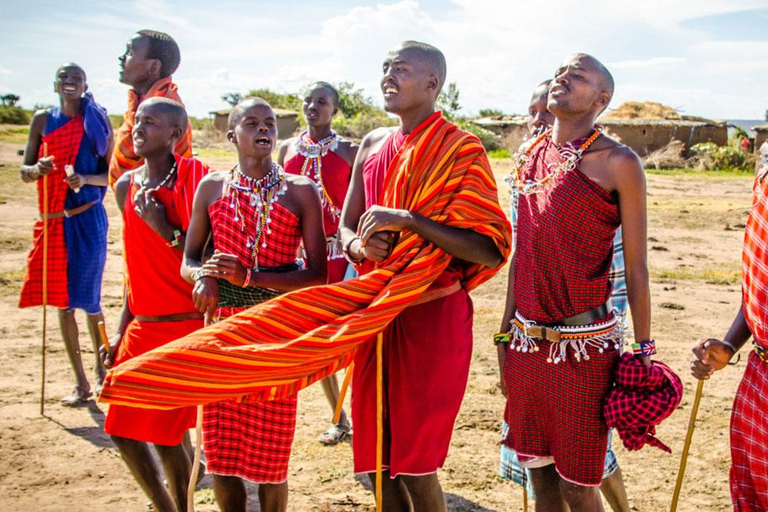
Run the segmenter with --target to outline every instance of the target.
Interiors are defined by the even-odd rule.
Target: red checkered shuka
[[[730,483],[733,506],[736,512],[755,512],[768,510],[768,414],[768,364],[761,361],[755,353],[751,351],[745,372],[735,397],[731,420],[731,451],[732,463],[730,473]]]
[[[768,348],[768,179],[760,176],[755,179],[753,190],[753,201],[746,227],[742,256],[742,287],[743,311],[750,330],[756,342]]]
[[[48,201],[46,212],[51,213],[64,210],[66,196],[69,188],[66,182],[65,165],[74,165],[84,132],[82,116],[77,116],[62,126],[43,136],[38,158],[45,156],[53,156],[55,168],[50,172],[47,179]],[[48,220],[47,287],[47,304],[59,308],[67,308],[69,304],[67,272],[67,250],[64,232],[64,218]],[[39,219],[35,223],[33,230],[33,246],[27,258],[27,264],[19,304],[20,308],[43,305],[42,287],[43,273],[43,221]],[[44,179],[37,180],[38,206],[40,212],[44,212],[43,195]]]
[[[682,399],[683,387],[680,378],[665,364],[659,361],[653,361],[650,367],[629,353],[625,353],[621,356],[615,375],[615,386],[606,397],[603,410],[607,425],[616,429],[625,447],[631,451],[640,449],[646,444],[657,447],[669,453],[671,449],[655,437],[655,427],[674,412]]]
[[[204,438],[206,458],[209,471],[214,474],[239,477],[255,483],[280,483],[287,480],[288,464],[295,430],[297,398],[293,397],[255,404],[244,404],[229,400],[207,405],[204,409]],[[241,192],[240,209],[242,217],[235,220],[235,209],[232,205],[231,196],[226,195],[209,205],[209,214],[213,228],[213,243],[217,250],[236,255],[245,267],[256,267],[251,249],[247,244],[253,240],[257,227],[257,210],[248,201],[246,196]],[[270,232],[263,233],[260,243],[266,243],[266,247],[258,247],[258,266],[263,267],[283,266],[295,262],[299,245],[302,239],[299,218],[276,201],[270,215]],[[216,316],[222,318],[235,314],[248,308],[218,308]]]
[[[520,196],[518,211],[517,248],[515,260],[515,283],[514,290],[517,307],[526,318],[541,323],[555,322],[605,304],[611,291],[609,278],[615,233],[621,222],[617,198],[576,169],[561,175],[557,180],[540,193]],[[563,160],[556,145],[548,137],[531,153],[529,162],[522,169],[522,180],[539,179],[552,172],[553,166]],[[583,141],[573,141],[576,148]]]

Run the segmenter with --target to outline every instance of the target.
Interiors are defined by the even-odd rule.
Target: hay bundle
[[[627,101],[619,106],[619,107],[604,115],[602,119],[611,120],[643,119],[660,120],[682,120],[683,116],[677,112],[674,108],[655,102]]]
[[[684,167],[686,162],[684,157],[685,147],[684,143],[678,140],[673,139],[666,146],[651,153],[644,158],[643,164],[646,168],[652,166],[656,169],[667,169],[680,168]]]

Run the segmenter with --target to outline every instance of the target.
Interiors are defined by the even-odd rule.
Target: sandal
[[[333,424],[322,434],[318,438],[319,442],[327,446],[334,446],[347,438],[351,429],[349,425],[339,424]]]
[[[64,397],[60,400],[61,405],[67,407],[77,407],[83,404],[88,401],[92,397],[92,393],[90,390],[83,392],[80,388],[76,386],[71,394]]]

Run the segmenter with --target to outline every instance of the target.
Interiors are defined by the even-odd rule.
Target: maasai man
[[[126,295],[117,334],[111,339],[111,349],[105,362],[109,366],[115,366],[203,327],[203,318],[191,298],[192,287],[179,275],[194,195],[199,182],[208,171],[207,167],[197,160],[174,155],[174,148],[184,135],[189,120],[182,104],[165,98],[150,98],[139,106],[132,129],[134,150],[145,162],[140,168],[123,174],[115,185],[116,200],[123,216]],[[182,443],[184,434],[195,423],[195,410],[191,407],[162,411],[112,404],[106,417],[105,430],[112,438],[135,479],[159,511],[186,510],[186,493],[192,463]],[[163,484],[163,472],[156,464],[148,443],[154,444],[165,472],[169,488]]]
[[[117,144],[110,163],[109,176],[111,186],[125,172],[140,167],[144,161],[134,150],[132,135],[132,129],[137,108],[146,99],[154,97],[163,97],[171,99],[183,105],[178,93],[176,84],[172,82],[171,76],[177,69],[180,63],[180,50],[174,39],[167,34],[151,30],[140,30],[127,42],[125,53],[119,57],[120,67],[120,82],[130,86],[128,93],[128,109],[124,115],[124,120],[117,132]],[[192,131],[189,123],[184,133],[177,143],[175,154],[184,157],[192,157]]]
[[[738,350],[752,337],[753,348],[749,353],[747,366],[735,396],[730,425],[730,434],[732,465],[730,471],[730,488],[734,510],[738,512],[768,511],[768,418],[765,413],[768,408],[768,312],[765,307],[768,296],[768,276],[765,269],[768,264],[768,236],[765,229],[768,224],[768,161],[763,161],[757,173],[753,188],[753,200],[745,232],[742,256],[742,303],[728,331],[722,340],[712,338],[699,340],[693,348],[694,356],[691,366],[692,374],[699,379],[708,379],[714,371],[723,369]]]
[[[430,136],[447,125],[449,130],[458,130],[435,111],[435,103],[446,78],[446,60],[438,48],[409,40],[393,49],[384,60],[381,84],[386,110],[401,118],[400,129],[376,129],[365,137],[353,169],[352,183],[342,215],[341,228],[344,249],[351,261],[363,264],[363,274],[388,257],[394,241],[410,232],[441,248],[453,258],[448,267],[413,305],[402,311],[384,331],[385,429],[383,499],[384,510],[445,510],[446,506],[437,474],[446,457],[454,424],[466,387],[472,348],[472,303],[460,280],[460,269],[471,261],[494,269],[504,263],[504,253],[492,238],[476,231],[450,226],[408,210],[386,208],[379,205],[386,191],[384,187],[389,169],[399,150],[408,139],[420,138],[424,145],[435,144],[429,151],[434,162],[444,158],[459,161],[463,149],[476,142],[474,138],[465,139],[466,146],[456,147],[441,144]],[[374,473],[376,466],[376,344],[373,340],[359,347],[354,366],[352,412],[355,431],[353,446],[355,473]],[[493,181],[484,151],[479,151],[472,165],[485,173],[484,179]],[[458,189],[471,188],[470,181],[456,183]],[[485,198],[497,205],[497,196]]]
[[[629,505],[621,471],[615,454],[612,448],[612,430],[609,436],[602,481],[600,488],[603,495],[615,512],[629,512]],[[531,138],[518,149],[518,153],[524,152],[533,141],[554,123],[554,115],[547,109],[548,93],[551,80],[546,80],[537,86],[533,93],[529,104],[527,124]],[[614,239],[614,249],[609,279],[611,283],[611,294],[608,300],[608,310],[616,312],[624,322],[627,305],[621,228],[619,228]],[[530,484],[529,471],[521,467],[514,450],[503,444],[501,446],[500,477],[513,481],[527,488],[535,500],[535,494]],[[513,240],[515,238],[519,192],[514,182],[514,175],[506,180],[511,186],[511,204],[510,217],[513,230]],[[502,376],[501,386],[505,398],[507,394],[505,384]],[[509,426],[504,422],[502,431],[505,436]],[[508,325],[502,325],[502,330],[508,329]],[[503,377],[503,367],[499,370]]]
[[[338,111],[339,101],[338,91],[328,82],[317,82],[309,86],[303,102],[303,112],[309,128],[297,137],[288,139],[281,144],[278,154],[278,164],[284,166],[286,173],[308,175],[318,187],[323,208],[323,222],[327,243],[327,281],[331,283],[343,280],[349,264],[344,257],[338,233],[339,219],[351,178],[351,168],[359,148],[357,144],[341,138],[331,128],[332,119]],[[325,445],[336,445],[348,435],[351,427],[343,408],[338,423],[334,424],[318,438]],[[322,388],[334,413],[339,399],[339,385],[335,374],[321,381]]]
[[[609,104],[614,88],[612,76],[600,62],[588,55],[578,54],[569,57],[557,72],[549,90],[548,108],[555,117],[553,128],[536,137],[519,160],[516,184],[519,188],[516,252],[510,267],[508,297],[502,325],[511,332],[497,337],[499,362],[508,391],[505,417],[510,429],[503,443],[517,451],[521,464],[530,469],[538,511],[598,511],[603,509],[597,487],[601,484],[609,431],[602,414],[602,401],[611,384],[623,332],[622,322],[606,305],[612,288],[609,279],[615,232],[622,225],[628,298],[640,358],[649,365],[654,343],[650,338],[650,297],[646,256],[645,175],[640,161],[630,149],[601,134],[594,121]]]
[[[286,291],[326,283],[326,257],[320,199],[314,184],[308,177],[286,173],[270,157],[276,145],[277,132],[275,115],[269,104],[261,98],[248,98],[237,104],[230,114],[228,137],[238,151],[238,162],[230,172],[211,173],[202,183],[195,201],[182,273],[194,287],[193,295],[199,311],[216,320],[228,317]],[[247,500],[243,479],[260,484],[258,489],[261,511],[286,511],[288,495],[287,470],[295,428],[297,400],[295,396],[285,399],[253,404],[230,400],[217,402],[204,407],[203,435],[208,471],[214,474],[214,490],[217,502],[223,511],[246,511]],[[203,252],[210,236],[215,251],[212,257],[203,265]],[[305,257],[303,265],[297,264],[297,251],[303,243]]]
[[[98,323],[104,319],[100,303],[103,270],[105,265],[108,223],[103,201],[106,192],[108,165],[113,147],[112,129],[104,109],[97,104],[88,90],[85,71],[77,64],[67,63],[57,70],[53,89],[59,96],[59,107],[37,111],[32,120],[21,175],[24,182],[37,181],[39,208],[43,210],[43,176],[48,174],[48,215],[47,304],[59,308],[59,321],[65,348],[76,377],[76,386],[72,393],[61,400],[62,405],[75,406],[87,400],[92,394],[81,360],[75,309],[83,309],[87,315],[87,322],[95,353],[96,389],[97,395],[106,372],[99,358],[99,336]],[[19,307],[42,305],[43,255],[43,220],[35,223],[33,248],[29,254]]]

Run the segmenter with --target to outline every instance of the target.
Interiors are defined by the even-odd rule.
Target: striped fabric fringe
[[[251,402],[284,398],[345,367],[352,361],[356,347],[382,331],[401,311],[418,298],[447,267],[453,257],[413,233],[404,231],[389,258],[368,274],[348,281],[294,291],[259,305],[122,364],[108,374],[100,399],[105,402],[139,407],[164,409],[203,404],[229,399]],[[511,228],[499,206],[496,185],[483,147],[476,137],[437,117],[434,121],[409,136],[388,170],[385,181],[383,206],[410,210],[443,224],[474,231],[489,237],[495,242],[504,260],[510,255]],[[504,264],[494,269],[481,265],[467,263],[461,267],[463,288],[471,290],[494,275]]]
[[[591,347],[597,349],[600,354],[609,349],[620,349],[623,345],[625,326],[624,318],[615,309],[612,316],[608,321],[582,326],[557,326],[549,328],[559,332],[561,336],[561,342],[550,342],[547,362],[555,364],[565,361],[570,347],[576,361],[586,361],[590,359],[587,349]],[[539,351],[539,339],[526,333],[530,328],[538,326],[535,322],[528,320],[517,311],[511,325],[510,349],[525,352]]]

